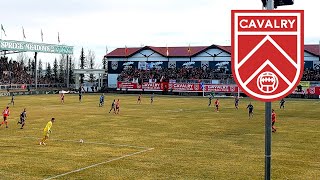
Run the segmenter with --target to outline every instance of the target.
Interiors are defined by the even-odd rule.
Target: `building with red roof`
[[[209,46],[192,46],[170,47],[158,47],[154,46],[134,47],[130,47],[118,48],[105,55],[108,62],[108,82],[113,86],[116,84],[118,75],[125,69],[129,67],[134,67],[138,69],[145,69],[157,67],[160,68],[175,68],[188,67],[211,68],[220,68],[222,67],[227,71],[231,73],[231,46],[222,46],[213,44]],[[304,46],[305,51],[304,52],[305,68],[313,68],[315,65],[320,64],[320,46],[317,44],[309,44]]]

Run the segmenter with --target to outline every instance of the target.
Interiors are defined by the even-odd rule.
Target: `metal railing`
[[[0,85],[0,90],[8,90],[8,89],[12,90],[16,90],[29,89],[27,88],[33,89],[35,88],[35,84],[2,84],[4,85]],[[66,87],[66,85],[62,83],[57,83],[55,84],[37,84],[37,88],[59,88]]]

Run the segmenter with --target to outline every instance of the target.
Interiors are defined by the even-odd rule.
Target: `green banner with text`
[[[0,40],[0,50],[16,51],[21,52],[42,52],[47,53],[66,54],[73,54],[73,46],[59,45],[54,44],[36,43],[28,42],[24,41],[4,40]]]

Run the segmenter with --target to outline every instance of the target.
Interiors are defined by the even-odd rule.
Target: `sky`
[[[0,22],[3,26],[6,32],[7,36],[2,35],[2,39],[9,40],[23,40],[22,27],[24,28],[26,37],[25,41],[36,42],[41,42],[41,28],[43,32],[44,43],[49,43],[58,44],[58,33],[59,31],[61,44],[74,46],[74,58],[76,67],[78,67],[81,48],[83,47],[86,55],[90,49],[95,52],[95,56],[96,68],[101,68],[101,62],[103,57],[106,53],[106,46],[109,52],[116,48],[150,46],[191,46],[227,45],[231,45],[231,10],[248,9],[262,9],[262,4],[260,0],[152,0],[57,0],[53,1],[45,0],[1,0]],[[295,0],[295,4],[290,6],[282,6],[277,9],[301,9],[305,11],[305,44],[318,44],[320,39],[320,24],[317,18],[320,17],[319,6],[320,0]],[[38,57],[44,62],[53,62],[55,57],[59,58],[59,55],[39,53]],[[33,55],[28,52],[27,56],[32,57]]]

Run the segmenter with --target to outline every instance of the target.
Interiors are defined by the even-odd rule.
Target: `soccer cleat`
[[[40,142],[39,145],[42,145],[42,142]]]

